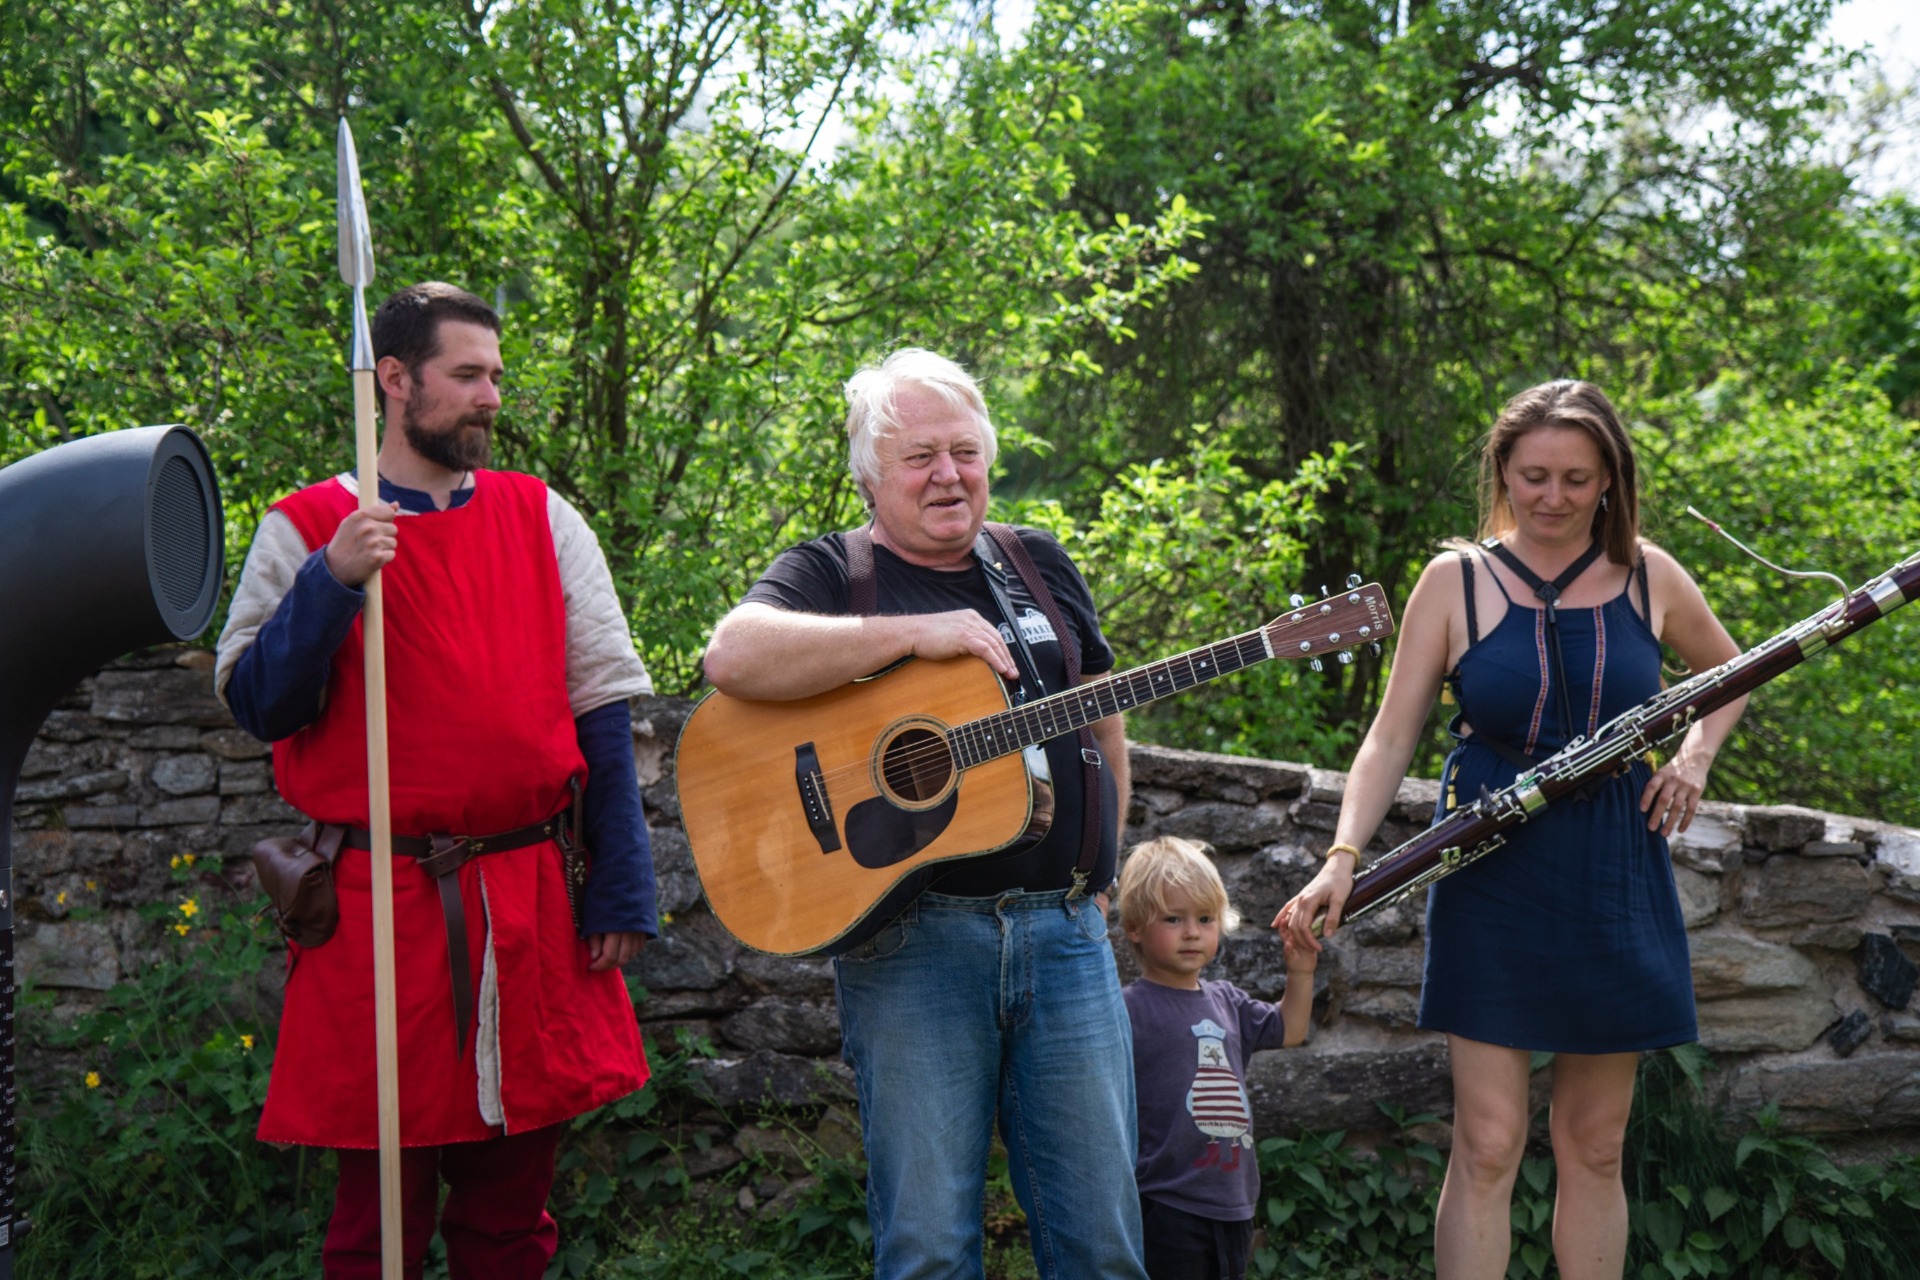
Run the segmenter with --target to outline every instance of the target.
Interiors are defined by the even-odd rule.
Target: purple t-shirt
[[[1136,1178],[1141,1194],[1203,1218],[1239,1222],[1253,1218],[1260,1184],[1253,1148],[1252,1119],[1244,1081],[1246,1062],[1256,1050],[1283,1047],[1284,1025],[1279,1006],[1251,997],[1227,981],[1202,981],[1199,990],[1183,990],[1139,978],[1122,992],[1131,1018],[1139,1136]]]

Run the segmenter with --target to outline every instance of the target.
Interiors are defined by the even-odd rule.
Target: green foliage
[[[1780,1131],[1776,1106],[1768,1104],[1736,1143],[1726,1134],[1723,1111],[1708,1105],[1683,1055],[1652,1057],[1642,1074],[1642,1096],[1630,1128],[1629,1196],[1632,1227],[1628,1274],[1639,1280],[1682,1280],[1716,1277],[1786,1280],[1790,1277],[1907,1278],[1920,1264],[1920,1157],[1839,1166],[1814,1141]]]
[[[1265,1232],[1265,1242],[1254,1251],[1249,1270],[1256,1277],[1309,1275],[1332,1278],[1394,1277],[1432,1274],[1432,1214],[1444,1157],[1429,1143],[1403,1136],[1403,1143],[1363,1153],[1347,1145],[1342,1131],[1290,1138],[1267,1138],[1258,1143],[1263,1192],[1254,1227]],[[1401,1129],[1433,1121],[1433,1116],[1404,1118]]]
[[[1684,512],[1691,504],[1761,554],[1791,570],[1819,569],[1840,576],[1851,590],[1920,549],[1920,424],[1894,417],[1872,373],[1837,365],[1801,399],[1780,401],[1732,375],[1695,394],[1642,401],[1647,418],[1635,428],[1636,443],[1647,465],[1655,537],[1695,573],[1708,599],[1742,646],[1755,644],[1839,596],[1830,582],[1787,580],[1739,552]],[[1711,777],[1716,795],[1748,802],[1778,802],[1788,779],[1797,803],[1920,825],[1920,802],[1912,783],[1912,743],[1920,734],[1920,709],[1907,694],[1920,683],[1920,613],[1908,608],[1759,689]]]
[[[217,880],[191,878],[191,860],[177,870],[180,899],[147,907],[142,917],[161,922],[159,956],[109,993],[103,1005],[67,1025],[48,1017],[45,997],[30,993],[22,1011],[21,1034],[74,1066],[71,1077],[47,1099],[25,1090],[21,1107],[21,1204],[35,1224],[17,1255],[21,1276],[163,1277],[242,1274],[259,1278],[307,1276],[318,1270],[318,1235],[331,1204],[332,1164],[317,1152],[270,1148],[252,1136],[265,1095],[273,1045],[270,1016],[260,1007],[259,982],[275,972],[282,954],[255,903],[211,905],[212,895],[231,896]]]
[[[1013,518],[1053,531],[1067,545],[1098,592],[1102,623],[1124,669],[1252,630],[1286,611],[1290,592],[1319,595],[1304,579],[1305,548],[1323,521],[1322,497],[1359,466],[1350,449],[1336,443],[1326,457],[1312,456],[1288,479],[1261,481],[1239,466],[1219,438],[1196,428],[1175,456],[1129,466],[1104,487],[1092,516],[1081,520],[1061,501],[1029,501],[1013,505]],[[1246,672],[1130,715],[1130,734],[1144,740],[1282,758],[1333,759],[1351,750],[1351,727],[1334,715],[1327,680],[1299,663],[1285,661]]]

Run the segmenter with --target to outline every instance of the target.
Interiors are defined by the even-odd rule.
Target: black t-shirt
[[[938,866],[927,889],[959,896],[989,896],[1012,888],[1039,891],[1069,888],[1082,845],[1084,771],[1075,734],[1045,744],[1055,792],[1054,824],[1045,838],[1033,846],[987,857],[958,860]],[[912,565],[876,542],[873,553],[879,614],[905,616],[970,608],[997,624],[1019,663],[1020,653],[979,563],[951,571]],[[852,613],[845,535],[837,532],[783,551],[743,599],[795,612],[842,616]],[[1057,541],[1044,531],[1021,527],[1018,533],[1078,642],[1083,676],[1110,672],[1115,657],[1101,630],[1087,583]],[[1056,694],[1066,687],[1065,657],[1049,623],[1015,571],[1009,573],[1005,589],[1038,670],[1039,690],[1025,689],[1028,698]],[[1102,888],[1115,877],[1118,835],[1117,792],[1111,768],[1102,768],[1101,853],[1088,884]]]

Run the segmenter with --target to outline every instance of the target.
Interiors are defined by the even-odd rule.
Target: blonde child
[[[1199,844],[1163,836],[1134,847],[1121,872],[1118,895],[1121,923],[1140,965],[1141,977],[1123,991],[1132,1026],[1139,1141],[1137,1169],[1149,1280],[1239,1280],[1246,1270],[1259,1182],[1244,1075],[1247,1062],[1256,1050],[1297,1046],[1306,1039],[1317,955],[1286,940],[1287,987],[1278,1005],[1253,998],[1228,981],[1202,980],[1201,971],[1216,958],[1221,937],[1238,923],[1217,870]]]

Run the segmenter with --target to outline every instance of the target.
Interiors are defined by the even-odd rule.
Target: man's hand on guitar
[[[949,612],[921,615],[910,619],[916,625],[911,651],[914,656],[929,659],[940,659],[971,655],[981,658],[1006,679],[1018,681],[1018,669],[997,626],[971,608]]]

